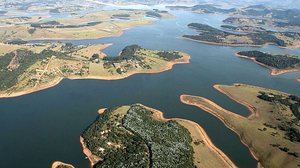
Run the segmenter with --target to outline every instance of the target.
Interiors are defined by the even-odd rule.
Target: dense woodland
[[[193,160],[193,149],[190,145],[192,141],[189,131],[175,121],[169,121],[165,122],[157,121],[152,118],[152,112],[144,108],[139,105],[133,105],[129,110],[127,114],[123,120],[123,124],[126,128],[139,135],[146,142],[151,154],[151,167],[158,168],[178,167],[185,168],[190,168],[194,167]]]
[[[113,62],[116,63],[114,62],[119,62],[125,60],[138,59],[140,58],[137,58],[136,52],[141,49],[143,48],[137,45],[131,45],[126,47],[125,47],[121,52],[119,56],[109,57],[102,58],[104,59],[104,60]]]
[[[147,11],[146,14],[146,16],[151,17],[161,18],[162,17],[161,14],[157,13],[159,12],[153,11]]]
[[[126,114],[123,116],[114,113],[114,109],[108,109],[96,119],[96,121],[87,128],[82,135],[88,148],[93,152],[91,153],[105,159],[94,166],[98,168],[109,167],[143,167],[166,168],[171,167],[194,168],[193,159],[193,149],[190,144],[192,141],[190,134],[186,128],[173,121],[163,122],[157,121],[152,118],[152,112],[139,105],[132,105]]]
[[[47,21],[49,22],[39,23],[32,23],[31,26],[33,28],[77,28],[84,27],[95,26],[102,23],[103,22],[89,22],[84,24],[72,25],[64,25],[56,21]]]
[[[300,58],[298,57],[294,57],[286,55],[273,55],[271,54],[258,51],[241,51],[243,52],[238,52],[239,55],[255,58],[255,60],[259,62],[274,68],[281,69],[292,68],[296,66],[296,65],[300,63]]]

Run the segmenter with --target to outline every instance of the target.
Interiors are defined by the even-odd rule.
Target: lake
[[[249,151],[240,141],[238,136],[230,130],[220,121],[211,115],[195,107],[188,106],[181,103],[179,98],[180,94],[189,94],[206,97],[227,109],[245,116],[249,115],[248,109],[236,103],[212,88],[213,84],[232,84],[237,82],[260,86],[300,95],[300,85],[295,79],[300,73],[293,73],[277,76],[271,76],[269,70],[247,60],[236,57],[234,53],[243,50],[249,50],[253,49],[278,53],[288,53],[300,55],[300,49],[281,49],[275,46],[268,46],[261,48],[217,46],[198,43],[177,38],[185,34],[195,34],[196,32],[187,28],[187,24],[194,22],[204,23],[219,27],[227,16],[199,14],[183,11],[171,11],[176,17],[175,19],[159,20],[152,25],[138,27],[127,31],[120,37],[114,37],[90,40],[82,40],[62,41],[77,44],[88,44],[111,43],[115,44],[103,51],[110,56],[116,56],[126,45],[138,44],[145,48],[167,50],[180,50],[192,55],[191,64],[175,65],[172,70],[157,74],[138,74],[122,80],[111,81],[95,80],[64,80],[58,85],[52,88],[20,97],[0,99],[0,129],[2,134],[0,141],[0,167],[11,167],[34,168],[49,167],[56,160],[72,164],[78,168],[85,168],[89,166],[89,162],[85,159],[79,140],[80,135],[96,118],[98,108],[111,107],[135,103],[141,103],[147,106],[163,111],[167,118],[176,117],[188,119],[199,123],[205,130],[216,146],[222,150],[238,167],[252,168],[256,167],[257,162],[251,155]]]

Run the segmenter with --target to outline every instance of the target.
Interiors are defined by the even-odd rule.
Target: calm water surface
[[[109,56],[116,56],[128,44],[137,44],[150,49],[179,50],[189,53],[192,57],[190,64],[174,66],[173,70],[157,74],[138,74],[122,80],[113,81],[91,80],[63,80],[58,86],[42,91],[16,98],[0,99],[0,129],[1,133],[0,144],[0,167],[12,167],[35,168],[50,167],[52,162],[58,160],[72,164],[78,168],[86,168],[89,164],[82,153],[82,149],[79,143],[80,134],[95,118],[99,108],[116,106],[135,103],[141,103],[160,110],[164,112],[166,117],[179,117],[195,121],[203,127],[217,147],[224,151],[239,167],[252,168],[256,167],[257,162],[253,159],[249,151],[240,141],[237,135],[223,125],[223,123],[209,114],[197,108],[182,104],[179,99],[180,94],[189,94],[207,97],[229,110],[245,116],[249,114],[246,108],[232,101],[212,88],[213,84],[231,84],[237,82],[244,83],[266,87],[300,95],[300,84],[295,81],[295,77],[300,76],[300,72],[271,77],[268,70],[252,62],[233,56],[236,51],[254,49],[279,53],[285,53],[300,54],[300,50],[296,49],[292,50],[283,49],[273,46],[269,46],[262,48],[238,47],[238,48],[207,45],[176,38],[186,33],[192,34],[196,33],[185,26],[189,23],[194,22],[207,23],[218,28],[225,16],[217,15],[203,15],[186,12],[175,12],[177,19],[161,20],[152,25],[140,27],[126,31],[124,36],[91,40],[63,41],[78,44],[88,44],[113,43],[114,45],[104,50]]]

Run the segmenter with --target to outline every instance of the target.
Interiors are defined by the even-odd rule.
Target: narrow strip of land
[[[216,85],[213,87],[235,101],[247,107],[251,113],[247,118],[236,113],[226,110],[215,103],[205,98],[197,96],[185,95],[181,95],[181,101],[186,104],[198,107],[220,119],[226,126],[239,135],[242,142],[244,144],[249,148],[252,154],[259,162],[264,167],[295,167],[299,166],[300,136],[299,132],[300,128],[299,124],[300,112],[300,98],[296,96],[281,92],[269,89],[242,84],[235,84],[231,86],[223,85]]]

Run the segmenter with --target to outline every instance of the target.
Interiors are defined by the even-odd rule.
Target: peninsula
[[[199,42],[217,45],[232,46],[246,46],[261,47],[265,45],[276,45],[283,48],[300,48],[300,33],[290,32],[281,32],[267,31],[263,31],[263,29],[258,29],[261,31],[257,31],[249,33],[235,33],[222,30],[215,28],[205,24],[196,23],[192,23],[187,26],[201,33],[197,35],[183,35],[183,38]]]
[[[123,10],[114,10],[110,11],[106,10],[102,11],[91,12],[81,15],[71,15],[70,17],[56,18],[49,18],[49,16],[40,16],[22,17],[8,16],[0,20],[0,42],[7,42],[17,40],[22,40],[26,41],[33,40],[61,40],[96,39],[104,37],[118,36],[122,35],[123,31],[134,27],[151,24],[154,20],[153,19],[145,18],[145,16],[155,16],[160,19],[174,17],[166,11],[152,10]]]
[[[242,51],[235,54],[239,57],[249,59],[261,65],[270,69],[271,71],[271,75],[277,75],[290,72],[300,71],[300,58],[299,56],[289,55],[275,55],[258,51]]]
[[[299,18],[300,14],[300,10],[296,9],[276,8],[268,6],[260,5],[253,5],[245,7],[231,8],[223,8],[217,5],[207,4],[201,4],[193,6],[166,6],[172,10],[182,10],[191,11],[196,13],[215,14],[221,14],[230,16],[223,21],[224,23],[244,26],[259,26],[270,27],[277,30],[286,31],[291,30],[299,32],[300,24],[300,20]]]
[[[105,167],[183,167],[187,168],[202,167],[236,167],[224,153],[214,146],[202,128],[194,122],[182,119],[165,119],[162,112],[145,106],[140,104],[135,104],[128,106],[123,106],[107,109],[98,110],[100,114],[97,118],[83,133],[80,139],[85,153],[91,162],[92,167],[96,168]]]
[[[107,57],[101,50],[111,45],[112,44],[86,45],[76,45],[60,43],[54,43],[50,44],[26,44],[18,45],[0,44],[0,48],[6,48],[1,52],[6,53],[0,57],[0,80],[2,81],[0,85],[0,97],[14,97],[48,88],[57,85],[63,78],[76,79],[94,79],[113,80],[122,79],[137,73],[157,73],[172,69],[174,64],[178,64],[189,63],[190,56],[188,54],[176,51],[162,51],[145,49],[137,45],[133,45],[125,47],[118,56],[112,57]]]
[[[181,96],[181,101],[186,104],[196,106],[220,119],[225,125],[239,135],[242,141],[250,150],[253,155],[263,167],[283,167],[290,168],[299,167],[300,145],[300,125],[299,121],[300,117],[300,97],[269,89],[242,84],[235,84],[231,86],[223,85],[215,85],[214,88],[239,103],[247,107],[251,113],[247,118],[236,113],[226,110],[213,102],[205,98],[196,96],[184,95]]]

